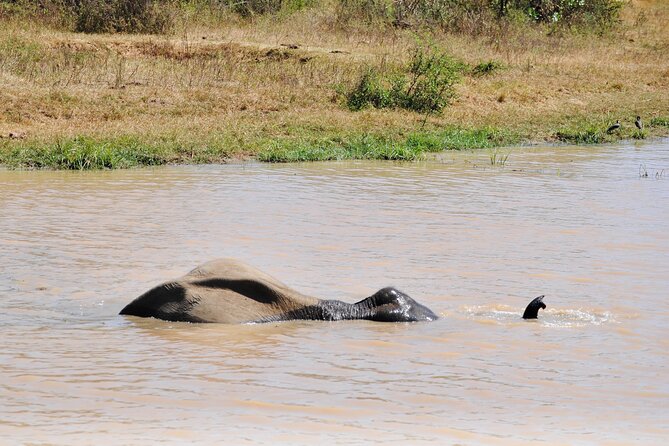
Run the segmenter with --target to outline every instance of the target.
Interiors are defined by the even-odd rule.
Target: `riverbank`
[[[178,31],[166,36],[72,33],[17,18],[6,19],[0,33],[0,165],[23,168],[119,168],[170,163],[206,163],[249,158],[272,162],[360,158],[414,160],[430,152],[451,149],[490,148],[536,142],[595,143],[669,135],[669,37],[662,26],[669,20],[669,6],[662,2],[633,1],[623,9],[622,23],[616,31],[603,35],[551,30],[545,27],[515,27],[479,36],[398,28],[339,28],[328,23],[327,18],[307,9],[288,18],[262,17],[248,21],[213,22],[197,21],[180,23]],[[409,64],[419,40],[448,54],[464,66],[453,100],[440,114],[425,114],[398,108],[351,110],[346,104],[346,95],[369,69],[391,77]],[[644,130],[640,132],[633,123],[637,114],[643,118]],[[620,119],[621,129],[607,134],[606,129]]]

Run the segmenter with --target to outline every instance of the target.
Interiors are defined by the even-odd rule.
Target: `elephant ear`
[[[189,298],[185,289],[181,283],[177,282],[167,282],[157,286],[138,297],[123,308],[119,314],[142,317],[152,317],[165,320],[177,322],[205,322],[191,313],[194,306],[197,302]]]

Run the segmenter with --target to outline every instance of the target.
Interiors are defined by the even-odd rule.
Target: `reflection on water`
[[[632,146],[514,150],[504,168],[490,168],[486,153],[449,153],[432,162],[404,164],[366,162],[178,167],[111,172],[0,172],[0,296],[2,300],[0,366],[0,436],[12,444],[145,444],[149,443],[310,444],[316,441],[339,444],[616,444],[664,444],[669,436],[669,345],[666,334],[669,249],[669,177],[639,174],[640,166],[669,167],[669,142]],[[261,325],[196,325],[117,316],[123,305],[156,283],[182,275],[204,261],[223,256],[243,259],[306,294],[354,302],[389,284],[398,287],[442,316],[438,322],[415,324],[386,324],[358,321],[334,323],[301,321]],[[548,306],[537,321],[522,321],[524,305],[542,293]]]

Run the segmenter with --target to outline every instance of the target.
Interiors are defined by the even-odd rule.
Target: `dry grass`
[[[401,110],[367,110],[353,113],[344,107],[334,87],[353,84],[368,65],[386,71],[406,63],[415,44],[414,30],[340,30],[331,24],[327,12],[306,10],[282,20],[261,19],[247,24],[238,20],[182,22],[177,33],[168,37],[125,35],[87,35],[62,32],[21,21],[5,21],[0,30],[0,130],[5,150],[23,142],[6,138],[11,134],[27,141],[54,141],[83,135],[107,139],[130,135],[146,140],[169,138],[205,148],[213,140],[230,143],[229,156],[255,155],[277,139],[322,138],[370,133],[402,136],[421,127],[424,116]],[[501,62],[504,68],[488,76],[467,76],[457,88],[458,98],[442,115],[429,117],[426,129],[438,129],[447,125],[465,128],[492,127],[506,130],[527,140],[552,140],[559,131],[606,125],[619,118],[631,136],[634,118],[638,113],[646,119],[669,116],[669,49],[669,3],[660,1],[632,1],[624,12],[624,23],[617,35],[601,37],[569,34],[547,36],[544,29],[503,29],[493,35],[478,37],[444,34],[430,36],[434,43],[470,65],[491,60]],[[668,128],[647,129],[648,134],[665,134]]]

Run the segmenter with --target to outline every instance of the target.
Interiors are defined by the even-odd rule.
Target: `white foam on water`
[[[611,312],[580,308],[578,309],[551,309],[540,310],[537,321],[545,326],[560,327],[574,327],[590,325],[599,325],[618,322]],[[518,310],[504,305],[484,306],[465,306],[461,308],[461,312],[468,318],[476,320],[483,320],[494,321],[502,323],[510,323],[522,321],[522,316],[523,310]]]

